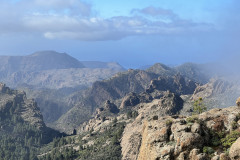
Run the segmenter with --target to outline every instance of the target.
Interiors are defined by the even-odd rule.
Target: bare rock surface
[[[123,160],[137,159],[140,160],[157,160],[155,159],[164,160],[206,160],[210,159],[205,152],[203,154],[203,147],[208,145],[211,139],[211,130],[217,133],[220,131],[224,131],[226,133],[230,133],[233,129],[231,124],[235,123],[238,121],[240,110],[240,108],[236,107],[231,107],[223,109],[213,109],[207,112],[201,114],[197,116],[194,120],[190,122],[189,117],[181,116],[160,116],[157,118],[151,118],[151,117],[147,109],[147,104],[140,109],[139,110],[139,115],[133,122],[128,124],[124,132],[121,145],[122,149]],[[239,138],[232,146],[230,150],[230,155],[231,159],[239,159]],[[135,135],[138,135],[138,139],[142,142],[136,146],[132,144],[137,143],[130,138]],[[221,152],[218,151],[213,159],[218,159],[223,156],[223,151]],[[134,151],[135,155],[133,157],[133,153],[129,151]],[[225,155],[228,160],[229,156]],[[240,129],[238,124],[238,129]]]
[[[231,160],[239,160],[240,158],[240,138],[238,138],[238,139],[231,147],[229,153],[229,157],[230,155]]]

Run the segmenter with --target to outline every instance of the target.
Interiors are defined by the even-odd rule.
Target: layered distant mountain
[[[105,79],[109,78],[119,71],[123,71],[125,69],[117,63],[113,62],[109,62],[87,61],[81,62],[78,60],[65,53],[60,53],[53,51],[41,51],[25,56],[0,56],[0,81],[6,84],[11,87],[18,88],[25,90],[28,96],[35,99],[39,105],[43,115],[44,119],[47,123],[57,120],[59,116],[60,116],[70,109],[67,100],[65,100],[71,93],[85,89],[89,87],[96,81]]]
[[[92,61],[81,61],[82,64],[87,68],[94,68],[92,69],[97,68],[109,68],[117,70],[124,70],[124,68],[122,66],[115,62],[108,62]]]
[[[4,82],[10,86],[15,87],[21,86],[25,84],[35,87],[42,88],[46,88],[57,89],[67,87],[87,87],[97,80],[105,79],[120,71],[124,70],[124,68],[118,64],[113,62],[109,63],[105,62],[81,62],[65,53],[60,53],[53,51],[42,51],[38,52],[25,56],[0,56],[0,81]]]
[[[52,51],[43,51],[41,52],[37,52],[27,56],[0,56],[0,71],[3,72],[11,73],[20,71],[23,72],[33,72],[46,70],[57,69],[79,68],[84,68],[84,65],[80,62],[74,58],[70,56],[65,53],[59,53]]]

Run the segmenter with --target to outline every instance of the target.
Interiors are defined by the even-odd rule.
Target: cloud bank
[[[141,9],[132,9],[130,16],[122,16],[107,18],[102,18],[94,13],[96,12],[92,10],[91,4],[78,0],[50,0],[46,1],[40,0],[23,0],[11,3],[5,0],[0,3],[0,34],[13,34],[17,33],[24,34],[34,34],[41,35],[49,39],[73,39],[85,41],[95,41],[118,40],[130,36],[153,35],[173,35],[186,33],[205,32],[213,29],[213,25],[205,23],[198,23],[191,20],[183,19],[181,18],[171,10],[167,10],[162,8],[157,8],[152,6]]]

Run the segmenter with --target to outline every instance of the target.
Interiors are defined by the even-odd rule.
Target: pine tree
[[[200,114],[206,111],[207,109],[207,108],[203,102],[203,100],[201,96],[199,99],[194,101],[193,108],[193,113],[196,114]]]

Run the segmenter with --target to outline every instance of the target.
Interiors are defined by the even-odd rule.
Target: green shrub
[[[138,116],[138,112],[136,111],[130,111],[128,112],[127,113],[127,117],[128,119],[132,118],[136,118]]]
[[[171,119],[167,119],[165,122],[165,123],[167,126],[172,125],[173,121]]]
[[[211,140],[211,145],[216,146],[220,145],[221,143],[220,144],[220,139],[216,136],[214,137],[212,137]]]
[[[191,116],[186,119],[187,123],[193,123],[197,121],[198,121],[198,117],[194,115],[192,116]]]
[[[226,137],[221,139],[222,146],[224,146],[226,148],[232,147],[231,146],[240,136],[240,132],[238,131],[233,131],[226,136]]]
[[[211,136],[210,141],[210,145],[216,147],[220,145],[221,145],[221,143],[220,139],[224,138],[225,136],[225,132],[223,131],[216,132],[211,129],[209,131]]]
[[[203,153],[209,154],[213,154],[215,152],[213,148],[212,147],[204,146],[203,149]]]

